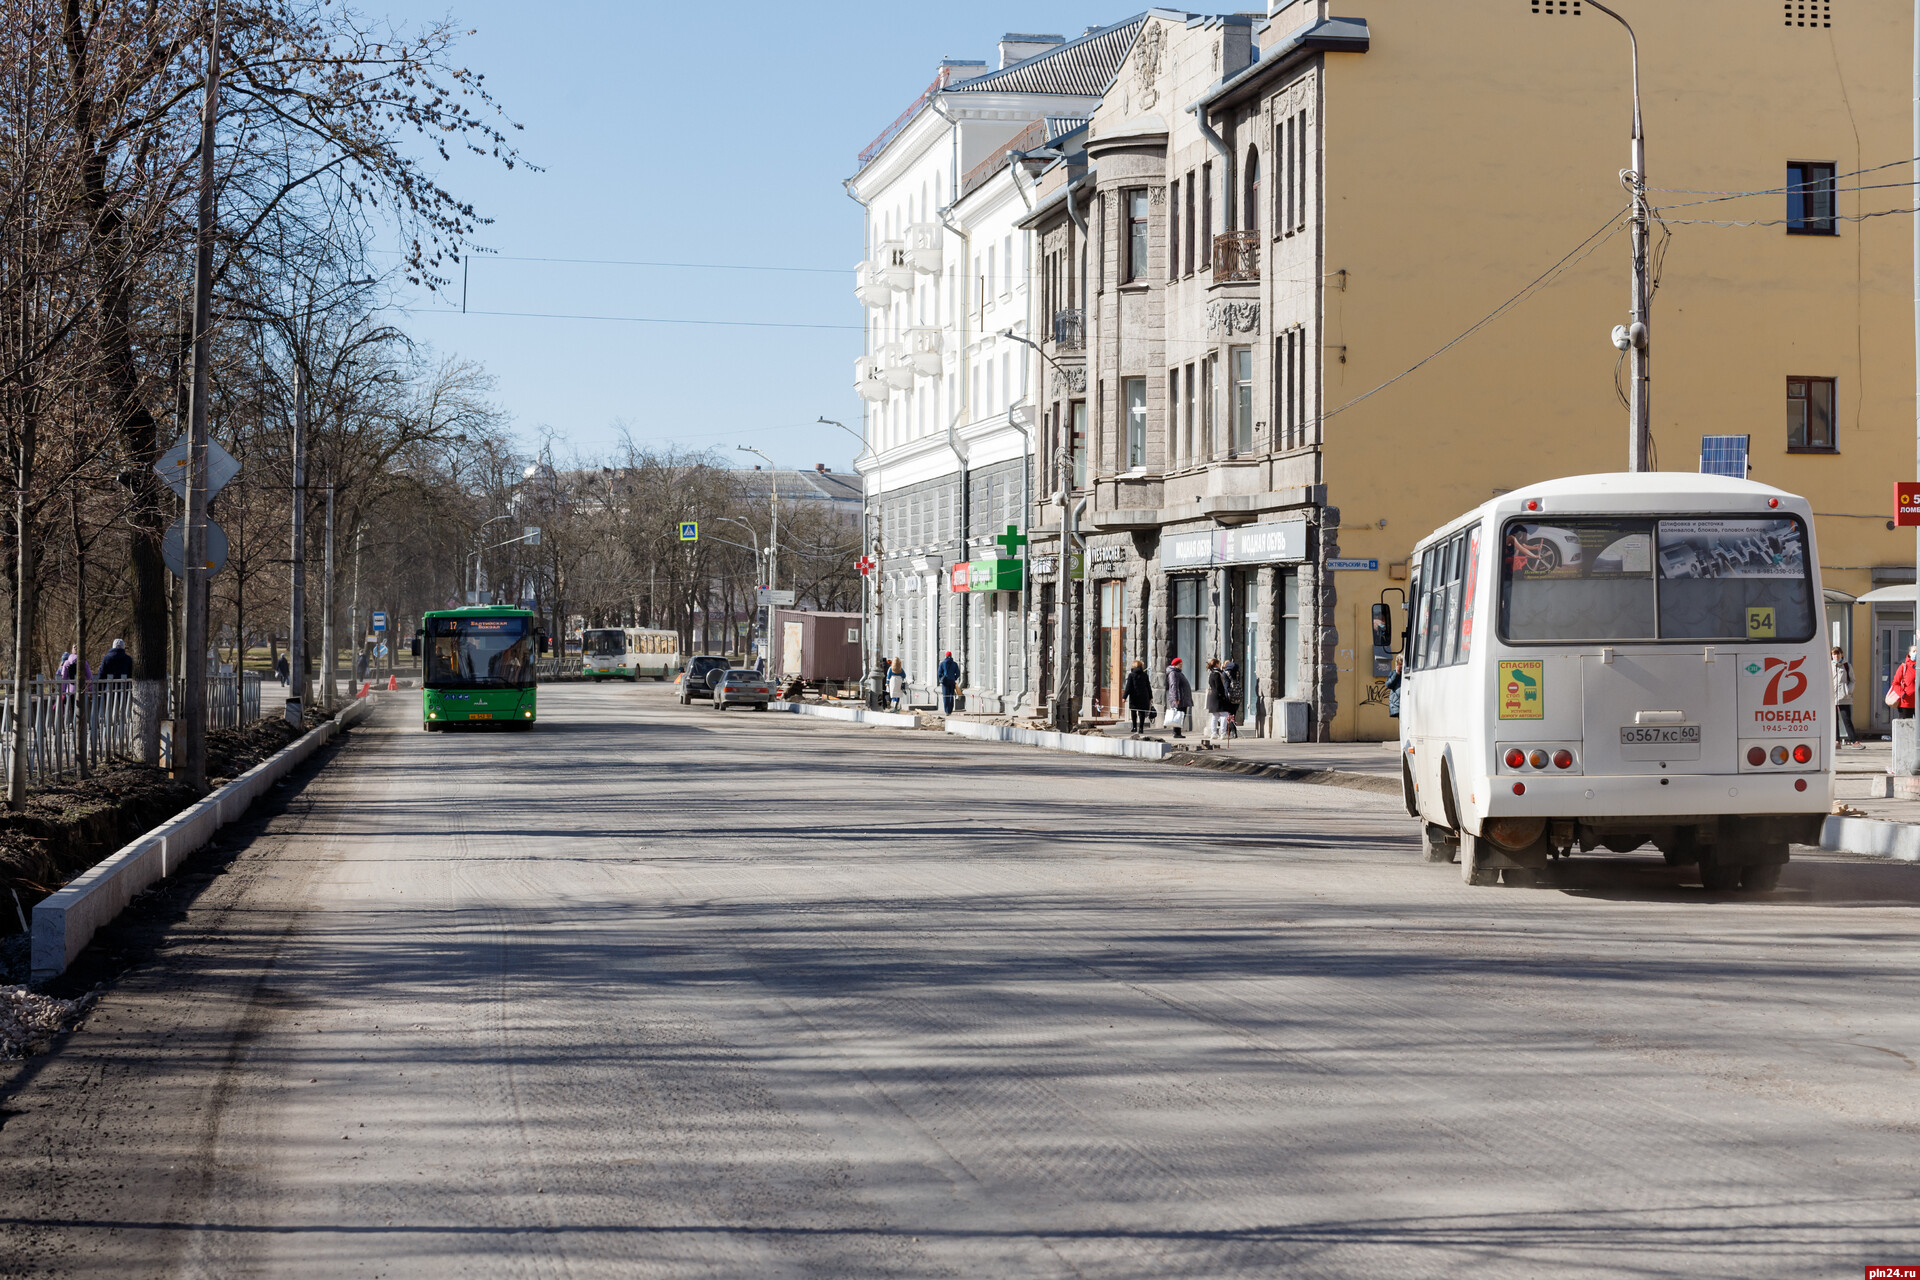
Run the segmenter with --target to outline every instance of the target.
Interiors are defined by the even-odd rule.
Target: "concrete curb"
[[[910,714],[883,712],[861,708],[833,707],[776,700],[769,704],[771,710],[897,729],[916,729],[919,725],[919,717]]]
[[[1827,818],[1823,826],[1820,846],[1821,850],[1908,861],[1920,861],[1920,825],[1873,819],[1834,816]]]
[[[1230,755],[1204,755],[1196,752],[1184,751],[1175,754],[1170,762],[1185,766],[1311,785],[1333,786],[1398,797],[1402,792],[1401,781],[1396,777],[1343,770],[1321,769],[1267,762],[1257,762],[1234,758]]]
[[[362,719],[373,709],[375,694],[355,702],[258,765],[104,859],[34,906],[32,913],[31,982],[39,983],[59,975],[73,962],[99,929],[112,921],[140,892],[172,873],[190,855],[205,845],[222,826],[244,814],[252,802],[339,733]]]
[[[947,720],[944,727],[945,732],[977,740],[1016,743],[1048,749],[1095,755],[1113,756],[1158,761],[1167,759],[1173,752],[1168,743],[1025,729],[969,721]]]

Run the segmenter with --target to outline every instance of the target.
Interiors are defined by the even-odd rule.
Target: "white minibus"
[[[634,681],[647,676],[661,681],[680,670],[677,632],[628,627],[586,629],[582,635],[583,674],[596,682],[611,678]]]
[[[1821,625],[1824,611],[1811,511],[1804,499],[1754,482],[1685,472],[1575,476],[1514,490],[1451,522],[1418,544],[1412,558],[1400,724],[1404,795],[1409,813],[1423,823],[1428,861],[1457,861],[1468,884],[1529,883],[1550,860],[1599,849],[1622,854],[1652,843],[1672,865],[1696,864],[1709,890],[1771,890],[1793,843],[1816,843],[1832,802],[1832,699]]]

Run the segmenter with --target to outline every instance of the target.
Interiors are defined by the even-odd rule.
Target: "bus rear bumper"
[[[1635,776],[1503,776],[1476,779],[1461,817],[1477,831],[1488,818],[1518,817],[1589,821],[1617,828],[1638,818],[1673,826],[1677,819],[1768,818],[1792,819],[1794,827],[1808,826],[1816,843],[1819,825],[1832,810],[1833,776],[1825,772],[1782,774]]]

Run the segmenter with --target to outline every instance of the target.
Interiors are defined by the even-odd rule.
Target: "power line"
[[[634,267],[678,269],[849,275],[852,268],[819,268],[742,264],[695,263],[633,260],[583,259],[568,258],[518,256],[483,253],[470,255],[470,260],[484,261],[488,260],[560,264],[628,266]]]
[[[863,332],[866,326],[786,322],[712,320],[555,313],[539,313],[451,308],[414,308],[415,313],[594,321],[679,326],[717,327],[751,327],[785,329],[825,330]]]

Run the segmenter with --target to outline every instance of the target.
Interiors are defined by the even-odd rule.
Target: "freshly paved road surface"
[[[1466,889],[1452,867],[1424,865],[1394,800],[1366,794],[670,703],[659,686],[543,689],[544,720],[533,734],[421,734],[410,700],[385,708],[202,889],[163,950],[116,981],[82,1031],[0,1083],[0,1271],[64,1276],[577,1277],[1858,1276],[1863,1263],[1920,1261],[1920,960],[1913,946],[1920,868],[1834,859],[1795,864],[1773,901],[1713,901],[1648,858],[1598,865],[1550,890]]]

